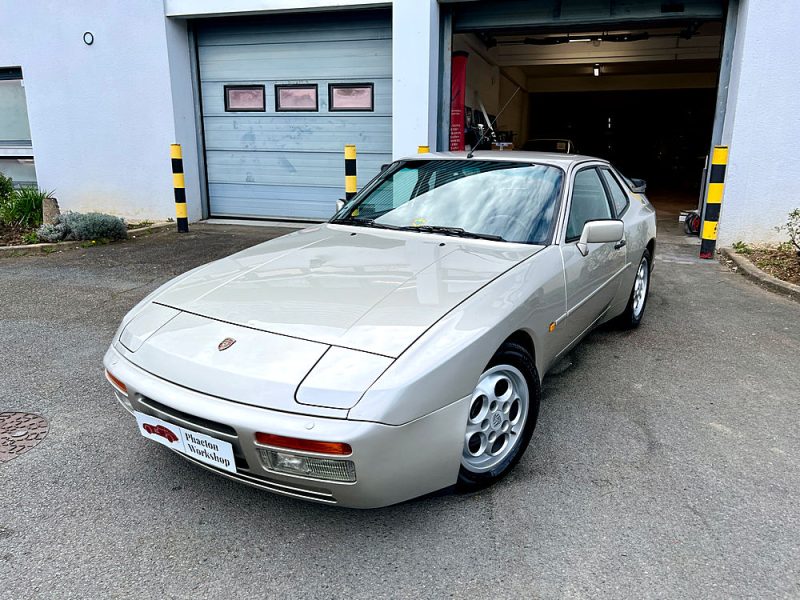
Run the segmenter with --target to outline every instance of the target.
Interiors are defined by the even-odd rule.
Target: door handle
[[[626,240],[623,239],[614,245],[614,249],[617,250],[621,249],[622,247],[626,246]]]

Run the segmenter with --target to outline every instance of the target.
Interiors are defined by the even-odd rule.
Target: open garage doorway
[[[671,198],[678,204],[693,207],[700,193],[701,179],[712,130],[716,94],[714,89],[664,89],[654,90],[563,92],[530,94],[529,139],[567,138],[573,142],[578,152],[608,159],[624,173],[647,181],[649,194],[659,204]]]
[[[528,3],[507,1],[451,5],[452,51],[468,53],[465,80],[466,144],[474,144],[499,112],[493,131],[480,143],[480,149],[556,149],[607,158],[628,177],[646,179],[648,196],[662,214],[697,208],[714,122],[724,34],[725,7],[721,1],[624,3],[604,1],[575,3],[557,2]]]

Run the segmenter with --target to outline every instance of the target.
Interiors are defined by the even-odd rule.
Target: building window
[[[265,85],[224,85],[225,109],[226,112],[265,112]]]
[[[13,157],[5,156],[0,151],[0,174],[12,178],[14,187],[23,187],[36,186],[37,181],[33,157],[29,156],[28,157],[16,156]]]
[[[304,84],[288,85],[275,85],[275,95],[276,111],[308,111],[313,112],[318,110],[318,86],[315,84]]]
[[[16,186],[25,185],[36,185],[36,179],[24,84],[21,67],[0,67],[0,173],[12,178]]]
[[[374,111],[374,85],[371,83],[359,83],[357,84],[329,84],[329,111]]]

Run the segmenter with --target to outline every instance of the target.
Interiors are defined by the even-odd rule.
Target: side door
[[[564,323],[568,331],[567,336],[572,343],[601,318],[614,300],[620,285],[621,275],[626,263],[625,243],[621,242],[597,243],[589,244],[588,252],[585,257],[576,246],[587,221],[616,218],[616,214],[598,166],[588,166],[573,172],[569,208],[560,246],[564,266],[567,307],[567,316]]]

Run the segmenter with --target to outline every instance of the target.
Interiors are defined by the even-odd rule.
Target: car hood
[[[541,246],[501,243],[411,232],[401,232],[340,225],[325,224],[306,229],[259,245],[210,264],[169,286],[153,299],[155,303],[219,321],[290,337],[392,357],[396,357],[445,314],[488,283],[523,260],[541,250]]]

